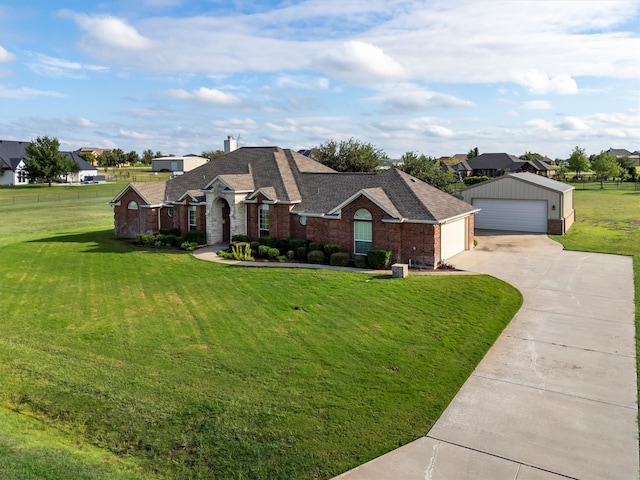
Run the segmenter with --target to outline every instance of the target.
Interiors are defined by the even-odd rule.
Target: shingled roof
[[[219,177],[230,189],[241,192],[251,191],[247,198],[254,197],[258,191],[263,192],[273,202],[293,204],[292,213],[313,216],[335,216],[343,206],[361,195],[368,197],[386,211],[389,220],[437,223],[476,211],[472,206],[395,168],[376,173],[339,173],[297,152],[276,147],[243,147],[184,174],[163,182],[164,190],[156,184],[145,189],[138,184],[132,184],[148,203],[153,204],[159,199],[169,205],[197,189],[204,190],[212,188],[212,181]]]

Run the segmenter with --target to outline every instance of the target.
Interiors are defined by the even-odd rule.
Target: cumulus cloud
[[[183,89],[171,89],[166,92],[169,95],[180,100],[191,100],[223,106],[236,106],[241,104],[243,102],[235,95],[226,93],[217,89],[212,89],[204,87],[200,87],[199,89],[189,92]]]
[[[570,75],[564,74],[560,74],[553,76],[549,76],[535,69],[532,69],[526,72],[515,74],[515,81],[524,86],[533,94],[546,94],[550,93],[565,94],[574,94],[578,92],[578,87],[576,82]]]
[[[394,85],[390,90],[381,92],[370,99],[382,102],[384,109],[387,113],[394,113],[412,111],[420,111],[439,108],[471,108],[475,106],[473,102],[461,99],[451,95],[423,89],[413,85]]]
[[[127,50],[146,50],[152,47],[153,43],[150,39],[142,35],[132,26],[126,20],[108,15],[93,15],[79,14],[69,11],[62,11],[63,15],[71,17],[81,29],[85,31],[87,40],[94,42],[100,45]]]
[[[388,81],[400,78],[406,73],[404,67],[381,49],[375,45],[357,40],[344,42],[340,47],[331,50],[319,56],[316,62],[317,67],[333,76],[358,83],[367,83],[379,81]]]
[[[0,62],[9,62],[15,60],[15,55],[9,52],[1,45],[0,46]]]

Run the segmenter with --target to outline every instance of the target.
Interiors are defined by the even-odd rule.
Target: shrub
[[[303,239],[290,239],[289,242],[289,249],[295,251],[297,251],[298,248],[307,246],[307,241]],[[306,257],[306,253],[305,251],[305,255]]]
[[[473,185],[479,183],[486,181],[490,179],[488,176],[471,176],[463,179],[464,184],[467,186]]]
[[[222,250],[218,252],[217,251],[217,255],[225,259],[231,260],[234,259],[234,253]]]
[[[191,243],[195,243],[198,245],[204,245],[206,242],[206,235],[204,231],[198,230],[192,230],[185,233],[184,238],[186,242]]]
[[[184,250],[189,251],[193,251],[198,245],[198,244],[194,242],[185,241],[181,244],[181,248]]]
[[[453,265],[443,260],[441,260],[438,262],[437,269],[448,270],[456,270],[456,267]]]
[[[354,266],[357,268],[367,268],[367,256],[361,255],[356,255],[354,258]]]
[[[140,245],[149,246],[154,245],[155,241],[155,236],[146,234],[145,234],[140,233],[136,235],[136,242]]]
[[[249,243],[252,251],[252,254],[255,256],[259,255],[258,254],[259,247],[260,245],[258,241],[253,241]]]
[[[270,247],[266,245],[259,245],[258,250],[258,256],[262,258],[267,258],[269,253]]]
[[[231,242],[234,243],[238,242],[247,243],[251,242],[251,240],[249,236],[244,234],[234,234],[233,236],[232,234]]]
[[[392,250],[381,248],[370,248],[367,253],[367,259],[368,263],[372,268],[377,269],[389,269],[392,254]]]
[[[232,248],[232,255],[234,259],[238,260],[253,261],[254,259],[251,254],[251,248],[249,243],[245,242],[237,242]]]
[[[296,253],[292,250],[288,250],[286,254],[286,258],[289,260],[292,260],[294,258],[295,254]]]
[[[349,257],[350,259],[349,253],[345,252],[335,252],[330,255],[330,265],[339,266],[347,266],[349,263]]]
[[[290,248],[290,239],[288,238],[282,238],[277,240],[277,248],[282,251],[285,252],[289,250]]]
[[[295,250],[296,254],[296,258],[298,258],[300,260],[306,260],[307,256],[307,247],[305,246],[300,246]]]
[[[164,235],[175,235],[176,237],[180,236],[180,230],[177,228],[162,228],[164,229],[159,229],[159,234]]]
[[[321,250],[313,250],[308,253],[307,258],[307,262],[311,264],[324,264],[325,260],[325,256],[323,251]]]
[[[328,243],[324,245],[323,250],[326,256],[330,258],[333,253],[341,252],[341,246],[337,244],[329,243]]]
[[[276,248],[269,248],[268,251],[268,256],[270,259],[274,259],[278,257],[280,254],[279,250]]]
[[[286,262],[287,258],[285,255],[279,255],[281,256],[277,256],[278,261],[282,263],[285,262]]]
[[[265,245],[272,248],[275,248],[277,243],[276,239],[270,236],[263,236],[258,239],[260,245]]]
[[[311,242],[308,244],[308,248],[310,252],[316,250],[318,250],[323,251],[323,247],[324,247],[323,243],[313,241],[315,242]]]
[[[178,237],[174,234],[160,234],[159,236],[158,234],[158,239],[162,241],[165,245],[175,247],[179,246],[178,245]]]

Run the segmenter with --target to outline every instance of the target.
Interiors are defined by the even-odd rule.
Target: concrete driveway
[[[511,480],[594,479],[637,480],[639,474],[633,276],[631,257],[563,251],[561,246],[544,235],[502,234],[495,232],[476,232],[478,247],[450,259],[460,269],[489,274],[506,281],[522,291],[524,304],[426,437],[421,438],[390,453],[337,477],[342,480],[385,480],[389,479],[452,480],[464,479]]]

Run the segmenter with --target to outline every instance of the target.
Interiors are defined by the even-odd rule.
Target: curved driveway
[[[341,480],[456,480],[460,479],[515,480],[605,479],[636,480],[639,472],[635,343],[632,260],[628,257],[567,251],[544,235],[493,235],[489,232],[477,232],[478,247],[450,259],[459,269],[488,274],[507,281],[522,292],[524,299],[522,307],[427,435],[390,453],[337,477]]]

